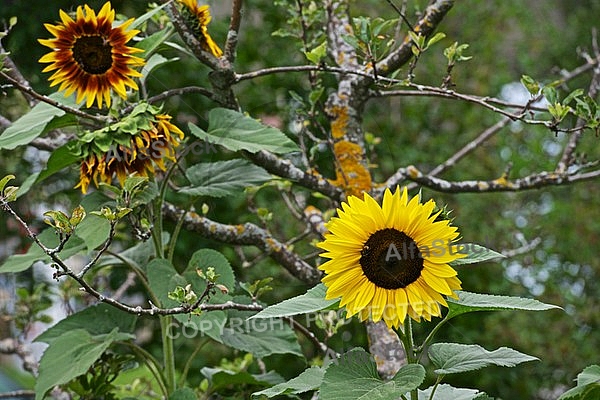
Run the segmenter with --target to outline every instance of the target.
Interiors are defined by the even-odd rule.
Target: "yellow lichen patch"
[[[477,186],[479,190],[487,190],[489,188],[489,184],[485,182],[481,181],[477,183]]]
[[[272,238],[267,238],[266,237],[265,242],[272,251],[277,252],[281,251],[282,250],[282,246]]]
[[[334,144],[334,153],[337,160],[337,164],[336,178],[332,183],[337,186],[342,187],[348,195],[359,195],[370,190],[372,183],[370,173],[367,168],[363,165],[362,158],[363,150],[359,145],[348,141],[340,141]]]
[[[239,235],[243,233],[245,230],[244,226],[239,224],[235,226],[237,234]]]
[[[500,177],[494,180],[493,183],[500,186],[507,187],[512,187],[514,186],[513,183],[508,180],[508,177],[506,173]]]
[[[407,167],[406,171],[411,178],[414,179],[421,176],[421,173],[415,166],[411,165]]]
[[[330,114],[333,118],[331,125],[331,131],[333,139],[338,139],[344,137],[347,132],[348,116],[348,111],[347,107],[335,106],[328,110]]]

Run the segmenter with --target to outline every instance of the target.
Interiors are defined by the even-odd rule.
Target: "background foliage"
[[[475,387],[500,398],[542,398],[544,392],[572,386],[572,381],[583,368],[595,362],[600,345],[598,308],[600,264],[597,249],[600,227],[599,186],[597,180],[566,186],[513,193],[465,194],[449,195],[423,189],[424,196],[449,205],[464,238],[500,251],[527,248],[501,262],[462,267],[459,272],[464,287],[470,291],[530,297],[562,306],[566,312],[524,313],[475,313],[455,320],[441,332],[440,338],[468,343],[483,343],[493,349],[507,344],[542,359],[534,367],[498,368],[456,376],[449,383],[463,387]],[[595,0],[551,0],[532,2],[498,0],[481,2],[458,2],[437,30],[448,36],[421,58],[415,72],[417,82],[437,86],[445,74],[446,61],[440,51],[454,41],[470,44],[466,54],[474,58],[455,67],[453,78],[457,91],[498,97],[515,96],[523,73],[547,84],[583,63],[581,52],[590,53],[600,7]],[[499,118],[497,114],[463,102],[427,97],[388,97],[370,101],[363,117],[365,130],[377,138],[372,147],[374,176],[382,180],[402,165],[414,165],[424,171],[433,168]],[[449,180],[500,177],[510,162],[515,177],[555,166],[567,135],[550,133],[547,129],[514,122],[444,175]],[[272,66],[306,64],[300,43],[271,33],[286,28],[286,7],[264,0],[246,1],[236,67],[241,72]],[[5,0],[0,13],[0,21],[16,15],[19,23],[2,43],[33,87],[41,93],[51,93],[37,60],[45,51],[34,39],[48,36],[40,22],[56,21],[58,10],[73,7],[72,1],[57,1],[47,4]],[[297,106],[289,91],[305,95],[309,89],[305,73],[266,76],[237,85],[236,93],[244,110],[288,132]],[[268,257],[247,263],[240,257],[241,250],[205,239],[194,233],[186,233],[175,253],[188,258],[192,249],[208,247],[222,251],[233,265],[238,280],[247,282],[273,275],[272,290],[261,299],[268,305],[307,291],[307,287],[290,276]],[[17,210],[40,228],[40,211],[49,208],[71,209],[81,195],[73,188],[77,173],[74,168],[53,178],[18,201]],[[192,58],[177,54],[181,59],[158,68],[148,80],[146,89],[150,94],[191,84],[207,86],[207,70]],[[180,127],[191,121],[206,128],[208,111],[215,106],[201,95],[185,95],[167,100],[165,107]],[[19,180],[43,167],[47,152],[23,148],[1,152],[0,167],[2,174],[17,173]],[[257,215],[247,212],[248,198],[202,199],[196,209],[207,203],[212,217],[223,223],[261,222]],[[9,216],[0,213],[0,257],[24,251],[30,243]],[[288,224],[291,218],[271,205],[278,197],[276,188],[267,188],[252,199],[252,207],[268,209],[279,214],[270,226],[277,236],[288,237],[295,227]],[[244,365],[243,354],[233,354],[228,347],[211,345],[211,351],[200,351],[189,370],[218,365]],[[332,347],[344,348],[349,344],[367,346],[363,327],[354,320],[329,341]],[[307,367],[302,359],[276,355],[269,357],[269,365],[289,380]],[[25,112],[27,104],[15,91],[7,90],[0,99],[1,115],[12,121]],[[212,38],[223,44],[227,29],[229,4],[213,3]],[[392,14],[386,1],[365,0],[354,4],[353,13],[374,17]],[[588,130],[577,150],[592,160],[600,157],[597,137]],[[146,2],[114,1],[112,6],[128,17],[145,12]],[[17,287],[31,287],[41,278],[29,270],[16,276]],[[178,357],[191,353],[197,344],[185,339],[176,343]],[[407,13],[410,19],[427,5],[426,1],[408,1]],[[150,334],[145,346],[153,353],[159,353],[160,337]],[[587,85],[589,74],[569,83],[564,92]],[[201,161],[212,161],[229,158],[229,154],[204,154]],[[201,374],[190,374],[190,384],[201,385]],[[82,307],[67,292],[65,302],[76,308]],[[115,270],[116,276],[106,276],[108,286],[122,279]],[[255,250],[245,250],[246,261],[260,254]],[[89,6],[98,10],[104,1],[88,1]],[[145,318],[142,324],[152,332],[154,322]],[[317,154],[326,164],[330,153]],[[173,49],[164,51],[165,57],[175,56]],[[303,342],[304,353],[315,351]],[[185,264],[183,257],[174,263]]]

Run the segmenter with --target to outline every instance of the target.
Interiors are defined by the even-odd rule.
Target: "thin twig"
[[[24,399],[31,398],[31,399],[35,398],[35,391],[29,390],[15,390],[17,391],[13,391],[4,393],[0,393],[0,399],[5,399],[24,398]]]
[[[28,94],[38,100],[44,102],[62,110],[66,112],[77,116],[83,118],[91,119],[97,122],[104,124],[110,121],[110,117],[104,116],[95,116],[81,111],[75,108],[67,106],[56,101],[46,96],[40,94],[35,91],[31,88],[23,84],[0,70],[0,76],[8,81],[13,85],[20,91]]]

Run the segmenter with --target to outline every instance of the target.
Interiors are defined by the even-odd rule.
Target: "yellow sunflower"
[[[170,123],[171,116],[160,114],[155,116],[155,120],[150,123],[150,128],[133,135],[127,144],[116,144],[107,152],[89,151],[87,155],[82,162],[80,170],[80,179],[76,188],[80,187],[84,194],[92,181],[97,188],[99,182],[111,183],[115,174],[121,185],[130,174],[135,173],[140,176],[147,176],[155,171],[154,164],[162,170],[166,170],[164,159],[175,161],[175,147],[179,146],[180,142],[184,137],[184,133],[176,126]]]
[[[443,296],[457,297],[454,291],[462,288],[456,272],[448,263],[466,255],[458,252],[455,243],[459,236],[456,227],[451,227],[449,220],[436,220],[440,212],[434,212],[435,203],[431,200],[422,205],[418,196],[409,201],[406,188],[401,191],[398,187],[394,194],[386,188],[381,206],[367,193],[362,200],[355,196],[349,196],[347,201],[327,225],[328,232],[318,246],[325,251],[321,256],[330,259],[319,267],[325,274],[323,281],[327,288],[326,299],[341,298],[340,307],[345,306],[348,317],[357,314],[362,321],[370,317],[376,322],[383,319],[389,327],[397,327],[404,322],[407,315],[417,321],[422,317],[427,320],[441,315],[440,305],[448,306]]]
[[[211,21],[212,18],[210,14],[209,5],[198,6],[197,0],[177,0],[181,3],[185,5],[195,20],[193,23],[198,25],[196,27],[198,30],[198,35],[203,49],[217,57],[221,57],[223,53],[219,47],[209,35],[207,26]]]
[[[78,103],[86,98],[86,106],[91,107],[95,99],[100,109],[104,101],[110,108],[111,101],[110,92],[111,88],[122,98],[126,97],[126,86],[136,90],[138,86],[132,78],[143,75],[129,66],[143,66],[144,60],[131,54],[144,51],[124,45],[140,31],[126,29],[133,22],[133,18],[126,21],[117,27],[111,27],[115,17],[115,12],[108,1],[101,9],[98,15],[87,5],[77,8],[75,21],[64,10],[60,10],[61,23],[57,25],[45,24],[46,29],[56,37],[52,39],[38,39],[41,44],[53,50],[39,59],[40,63],[51,63],[42,72],[57,71],[50,77],[51,87],[60,84],[59,91],[65,90],[67,97],[76,91]]]

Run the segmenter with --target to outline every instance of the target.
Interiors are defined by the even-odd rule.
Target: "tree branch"
[[[276,239],[267,231],[251,223],[246,223],[242,225],[227,225],[216,222],[192,212],[187,211],[183,219],[183,225],[186,229],[200,233],[202,236],[229,244],[250,245],[257,247],[268,254],[271,258],[288,270],[295,277],[309,284],[316,284],[321,279],[321,272],[305,262],[297,255]],[[162,210],[166,218],[176,222],[184,211],[169,203],[165,203]]]
[[[309,189],[323,194],[336,201],[340,201],[344,198],[343,190],[332,184],[315,170],[305,171],[293,165],[291,161],[280,158],[273,154],[265,151],[260,151],[256,153],[243,152],[244,155],[257,165],[262,167],[273,174],[295,182]]]
[[[423,16],[413,27],[414,31],[429,38],[443,19],[450,10],[454,4],[454,0],[437,0],[427,7]],[[413,44],[409,35],[406,35],[404,41],[396,50],[392,52],[385,58],[377,63],[377,71],[385,75],[389,74],[396,70],[408,62],[413,57],[412,48]]]
[[[37,100],[49,104],[66,112],[82,118],[91,119],[97,122],[104,124],[110,120],[110,117],[104,116],[96,116],[86,113],[75,108],[64,105],[48,97],[38,93],[28,86],[25,85],[8,75],[4,72],[0,71],[0,77],[5,79],[21,92],[26,93]]]
[[[231,15],[229,30],[227,36],[224,53],[224,57],[231,63],[235,62],[236,49],[238,42],[238,38],[239,30],[241,22],[241,16],[242,0],[233,0],[232,11],[232,17]]]
[[[504,177],[489,181],[479,180],[449,181],[428,175],[425,175],[414,166],[410,166],[405,169],[406,178],[421,185],[441,192],[454,193],[477,192],[513,192],[532,189],[537,189],[549,186],[555,186],[575,183],[593,179],[600,177],[600,170],[596,170],[584,173],[568,174],[562,174],[555,171],[545,171],[513,180],[509,180]]]

